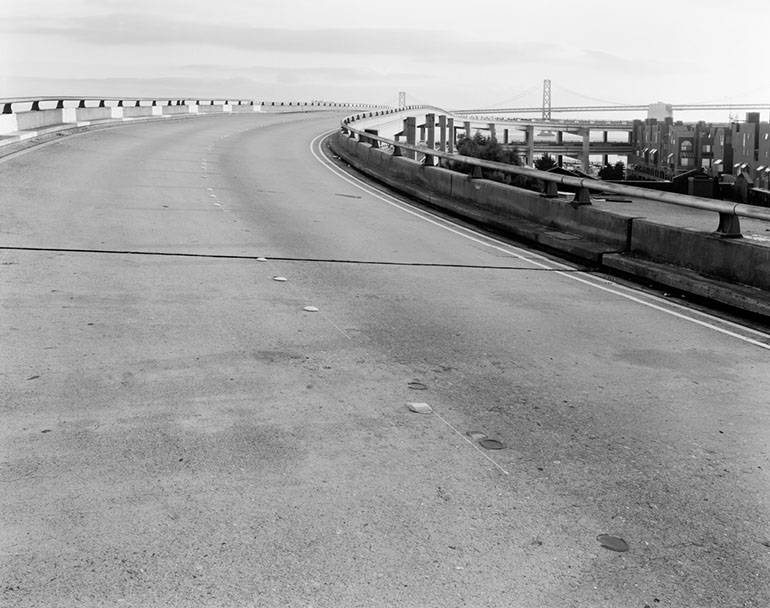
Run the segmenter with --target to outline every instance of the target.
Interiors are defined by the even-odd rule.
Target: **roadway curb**
[[[694,271],[681,267],[625,253],[604,254],[602,261],[602,266],[621,274],[653,282],[680,292],[684,292],[698,297],[707,299],[729,307],[765,317],[770,319],[770,294],[758,288],[737,284],[730,284],[704,276]]]

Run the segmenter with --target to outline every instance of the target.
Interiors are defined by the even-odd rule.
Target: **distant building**
[[[736,176],[743,172],[753,183],[755,188],[770,189],[770,123],[759,123],[759,113],[748,113],[746,123],[733,123],[733,146],[732,173]]]
[[[631,140],[636,154],[629,156],[628,179],[657,180],[672,180],[678,175],[695,170],[699,170],[714,177],[729,175],[736,177],[743,174],[755,191],[753,195],[756,200],[770,201],[770,123],[760,121],[758,112],[747,113],[746,121],[721,124],[674,122],[670,116],[660,120],[653,118],[635,121]]]

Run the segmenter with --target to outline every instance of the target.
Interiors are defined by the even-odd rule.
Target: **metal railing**
[[[0,99],[1,114],[10,114],[21,111],[38,111],[50,109],[110,107],[142,107],[204,105],[231,105],[301,107],[356,108],[374,109],[387,107],[373,104],[343,103],[335,102],[314,101],[308,102],[258,101],[228,98],[184,98],[116,97],[84,96],[39,96],[37,97],[20,97]]]
[[[758,208],[750,205],[675,193],[654,191],[639,187],[606,182],[597,179],[568,176],[542,171],[533,168],[517,166],[450,153],[420,145],[415,145],[379,136],[371,127],[365,131],[351,125],[358,119],[373,117],[373,113],[365,113],[343,119],[340,126],[342,133],[378,148],[382,143],[392,148],[393,156],[401,156],[404,149],[424,155],[423,165],[436,166],[435,159],[465,163],[474,169],[469,179],[477,179],[482,177],[481,168],[537,179],[544,183],[543,195],[549,197],[557,197],[559,184],[578,189],[572,203],[578,205],[590,204],[590,191],[607,193],[676,205],[701,210],[719,213],[719,224],[715,232],[721,236],[734,238],[741,237],[739,217],[770,221],[770,209]],[[441,112],[445,112],[437,108],[431,108]]]

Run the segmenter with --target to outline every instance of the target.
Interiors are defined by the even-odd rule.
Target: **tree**
[[[539,159],[535,160],[535,168],[542,171],[546,171],[552,168],[557,166],[557,162],[548,153],[544,153]]]
[[[608,164],[599,171],[598,175],[600,179],[608,181],[621,181],[625,180],[625,165],[622,161],[618,161],[614,166]]]
[[[456,145],[457,154],[517,166],[522,166],[519,150],[515,147],[510,148],[501,146],[496,139],[485,137],[477,132],[472,138],[461,136]],[[506,184],[538,191],[539,187],[538,181],[528,177],[511,174],[501,171],[482,168],[482,177],[488,179]],[[460,161],[447,161],[447,168],[457,171],[470,173],[471,166]]]

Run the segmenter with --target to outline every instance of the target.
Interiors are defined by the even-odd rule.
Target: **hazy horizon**
[[[0,0],[4,16],[0,26],[0,98],[43,95],[246,98],[256,100],[324,100],[396,105],[399,91],[406,91],[408,103],[426,103],[448,108],[541,106],[543,79],[552,80],[552,106],[669,103],[770,103],[770,82],[756,76],[760,50],[755,28],[742,24],[769,22],[770,4],[753,0],[743,4],[740,13],[724,10],[724,4],[709,0],[697,2],[650,2],[634,13],[622,4],[600,1],[589,5],[559,0],[548,3],[546,13],[533,3],[479,1],[472,4],[451,2],[417,4],[400,0],[365,7],[348,0],[298,1],[280,4],[239,0],[222,0],[215,4],[190,0],[72,0],[66,3],[44,0],[29,4]],[[726,111],[676,119],[726,121],[730,111]],[[608,118],[629,118],[613,111]]]

